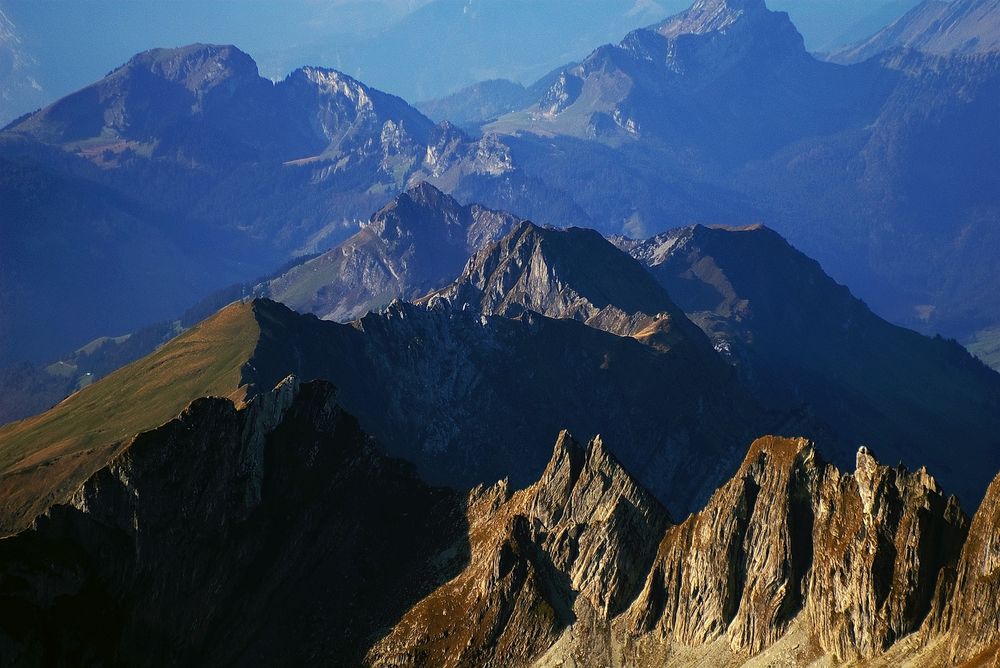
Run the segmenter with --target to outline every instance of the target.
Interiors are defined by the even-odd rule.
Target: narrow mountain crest
[[[597,437],[584,447],[563,431],[557,440],[551,460],[537,483],[505,500],[506,485],[476,490],[470,495],[471,560],[464,572],[417,605],[369,655],[369,663],[388,666],[416,654],[432,665],[523,664],[549,647],[582,614],[606,620],[619,613],[635,594],[655,551],[654,538],[670,523],[666,511],[622,469]],[[459,616],[441,612],[463,610]]]
[[[616,248],[595,231],[577,228],[563,230],[540,227],[526,221],[516,226],[502,239],[484,248],[473,256],[456,282],[435,294],[462,308],[473,308],[480,313],[510,316],[529,310],[554,318],[570,318],[621,336],[630,336],[667,349],[684,342],[707,347],[703,337],[641,265]]]

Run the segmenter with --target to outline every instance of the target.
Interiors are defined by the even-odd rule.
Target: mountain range
[[[763,2],[708,2],[648,30],[635,31],[619,44],[598,49],[579,64],[567,68],[536,103],[487,125],[483,130],[509,134],[513,157],[528,170],[545,170],[550,183],[578,193],[576,200],[598,228],[642,237],[661,230],[665,220],[677,226],[690,222],[742,225],[763,220],[822,263],[837,279],[852,285],[877,311],[897,322],[962,338],[988,325],[997,309],[981,288],[995,273],[991,257],[979,256],[979,249],[995,247],[992,162],[984,151],[996,142],[986,118],[996,112],[993,54],[940,56],[899,49],[848,67],[821,62],[807,54],[787,16],[767,10]]]
[[[895,461],[931,466],[953,491],[972,502],[983,492],[993,469],[1000,469],[995,434],[1000,427],[1000,377],[951,340],[927,337],[886,322],[773,230],[760,226],[745,228],[681,228],[646,240],[612,239],[634,262],[593,231],[572,228],[564,232],[522,221],[495,241],[481,244],[455,279],[457,264],[431,246],[402,245],[397,247],[409,263],[427,267],[420,304],[484,316],[518,317],[531,311],[553,318],[577,320],[595,328],[669,350],[677,334],[703,350],[708,342],[737,372],[742,382],[768,410],[808,412],[816,423],[797,427],[823,444],[837,465],[847,465],[857,443],[867,443]],[[376,273],[367,266],[400,266],[400,260],[383,254],[388,242],[371,242],[377,253],[358,252],[350,241],[328,255],[360,258],[335,277],[309,268],[317,259],[295,268],[256,291],[322,317],[331,317],[327,303],[311,309],[309,300],[286,301],[286,296],[312,287],[317,277],[326,276],[328,295],[352,285],[344,312],[360,313],[420,293],[411,283],[393,284],[394,293],[373,282],[371,292],[354,288]],[[449,217],[463,210],[453,199],[424,184],[397,198],[382,211],[408,211],[413,199],[436,203],[438,214],[422,208],[396,220],[408,239],[435,236],[427,228],[452,229]],[[960,441],[976,466],[959,466],[940,442]],[[365,231],[379,237],[383,227],[375,222]],[[466,236],[478,226],[466,218]]]
[[[272,82],[235,46],[201,44],[142,52],[95,84],[14,121],[0,135],[0,665],[690,666],[991,665],[1000,662],[1000,373],[991,367],[1000,321],[996,171],[997,55],[968,34],[991,30],[992,0],[925,3],[847,56],[812,56],[789,16],[757,0],[697,0],[691,7],[544,76],[532,86],[490,80],[420,108],[330,68],[304,67]],[[497,9],[494,4],[429,2],[415,18],[461,7],[475,19]]]
[[[32,95],[0,99],[0,125],[80,88],[135,53],[152,45],[178,45],[206,39],[238,44],[253,55],[265,77],[278,80],[303,63],[323,63],[411,101],[450,94],[485,77],[505,77],[527,84],[548,70],[584,55],[597,44],[618,40],[631,29],[650,24],[685,7],[685,0],[595,0],[584,13],[569,0],[549,0],[545,3],[500,0],[353,0],[326,5],[304,0],[290,0],[279,7],[231,6],[224,12],[194,0],[175,0],[168,6],[149,4],[122,7],[107,3],[63,7],[61,12],[50,12],[31,3],[3,0],[0,6],[21,41],[20,53],[30,56],[30,75],[41,91],[29,84]],[[918,0],[773,0],[775,8],[790,11],[811,50],[827,51],[864,37],[901,15]],[[83,22],[98,27],[90,32],[74,29]]]
[[[355,319],[386,305],[397,298],[412,301],[442,286],[447,279],[458,274],[469,256],[481,247],[507,233],[517,219],[510,213],[490,210],[476,204],[464,206],[427,183],[421,182],[398,197],[374,214],[362,230],[335,248],[290,269],[267,283],[265,294],[296,310],[314,313],[322,318],[343,321]]]
[[[60,498],[121,449],[131,434],[152,428],[200,396],[251,397],[270,388],[290,372],[303,379],[323,378],[337,384],[341,400],[391,452],[415,462],[419,473],[435,484],[471,485],[507,476],[516,485],[530,480],[544,466],[549,435],[566,426],[585,434],[601,432],[619,437],[621,458],[644,469],[651,489],[685,508],[708,496],[737,447],[751,432],[792,422],[792,417],[760,410],[729,367],[712,352],[701,332],[688,323],[692,342],[666,349],[608,333],[571,320],[557,320],[528,311],[515,318],[491,317],[457,309],[439,300],[425,308],[397,302],[385,311],[345,325],[296,314],[276,302],[266,300],[229,307],[140,360],[79,391],[46,413],[0,428],[2,478],[21,492],[0,498],[0,517],[6,530],[19,528],[52,500]],[[145,398],[156,403],[155,410],[144,408]],[[550,403],[550,411],[529,410]]]
[[[139,436],[86,477],[70,497],[0,544],[0,645],[5,663],[183,663],[198,661],[333,663],[339,665],[541,665],[619,661],[633,665],[740,665],[747,661],[792,663],[861,661],[869,665],[895,665],[904,660],[930,664],[991,660],[998,642],[996,560],[997,483],[971,521],[926,471],[885,467],[864,447],[851,473],[827,464],[808,440],[769,437],[756,440],[735,473],[698,512],[679,523],[627,471],[600,437],[583,445],[563,431],[538,481],[517,491],[505,481],[467,491],[429,487],[408,466],[386,457],[339,403],[332,385],[289,378],[243,405],[221,397],[195,400],[176,418]]]
[[[26,192],[5,222],[21,230],[25,220],[42,220],[57,240],[66,227],[85,237],[67,247],[5,252],[2,263],[14,277],[33,276],[0,294],[10,318],[0,364],[52,359],[107,333],[118,334],[170,316],[217,288],[265,274],[297,255],[323,251],[345,240],[391,195],[426,179],[466,204],[476,202],[548,225],[593,227],[604,233],[642,237],[693,223],[742,225],[765,220],[893,322],[965,340],[996,325],[995,281],[993,171],[996,62],[992,54],[940,55],[898,49],[847,67],[811,57],[790,19],[759,1],[708,0],[679,15],[640,31],[546,77],[516,102],[492,101],[482,115],[499,117],[469,136],[448,122],[437,124],[401,100],[332,70],[303,67],[276,84],[259,76],[251,58],[234,48],[201,45],[142,53],[107,78],[11,125],[0,136],[0,156],[11,193]],[[98,241],[86,236],[95,222],[135,229],[136,254],[114,242],[99,252],[122,253],[120,279],[110,284],[91,271]],[[91,202],[32,200],[31,187],[39,182],[86,190]],[[64,272],[77,290],[71,304],[53,284],[53,266],[77,268]],[[68,309],[78,309],[73,327],[52,327],[49,321]],[[158,248],[158,258],[127,264],[142,248]],[[81,214],[89,225],[72,225]]]
[[[245,295],[268,297],[333,322],[307,325],[282,308],[258,308],[276,325],[262,356],[284,360],[255,386],[268,388],[289,373],[336,382],[344,402],[394,455],[406,455],[405,440],[417,435],[430,479],[471,484],[506,475],[523,482],[539,471],[541,443],[528,453],[484,458],[479,447],[455,460],[470,439],[485,442],[566,428],[615,437],[622,428],[629,442],[659,443],[674,418],[642,414],[651,400],[642,387],[659,387],[680,368],[701,367],[698,393],[716,394],[750,424],[784,428],[819,441],[835,463],[846,466],[860,442],[913,467],[926,464],[968,504],[978,500],[1000,462],[996,435],[1000,430],[1000,377],[953,342],[926,337],[884,321],[769,228],[683,228],[643,241],[615,238],[617,248],[592,230],[544,228],[477,205],[465,206],[425,182],[391,200],[355,237],[264,282],[225,292],[179,320],[152,327],[120,342],[102,341],[37,373],[13,369],[1,406],[14,418],[38,413],[70,392],[147,353],[220,303]],[[561,419],[523,423],[502,417],[548,399],[547,385],[563,374],[578,379]],[[585,394],[595,381],[632,417],[618,422],[586,412],[600,397]],[[580,358],[558,352],[571,341]],[[699,491],[683,492],[684,503],[697,502]],[[248,321],[242,328],[252,333],[262,327]],[[529,385],[523,378],[537,359]],[[664,488],[643,478],[656,494]],[[495,389],[520,386],[516,394]]]

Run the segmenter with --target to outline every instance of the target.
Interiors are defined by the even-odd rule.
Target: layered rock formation
[[[472,552],[469,565],[459,576],[415,606],[368,655],[374,665],[523,665],[552,645],[564,629],[574,624],[582,609],[605,621],[618,614],[635,594],[656,549],[655,539],[669,523],[667,512],[626,474],[597,438],[584,448],[564,432],[556,443],[555,452],[540,480],[529,488],[512,493],[506,482],[472,491],[468,507]]]
[[[633,604],[626,619],[627,628],[636,638],[648,634],[688,645],[703,644],[726,635],[734,649],[758,652],[778,638],[802,605],[804,580],[810,566],[812,503],[818,484],[819,470],[814,453],[805,441],[768,440],[755,442],[738,474],[715,494],[705,510],[668,532],[660,543],[657,558],[640,597]]]
[[[968,568],[982,556],[974,542],[958,560],[968,523],[953,497],[946,497],[927,472],[883,467],[864,447],[858,453],[856,470],[848,475],[823,462],[807,440],[769,437],[756,440],[737,474],[715,494],[705,509],[675,527],[595,440],[582,453],[564,434],[540,483],[512,495],[506,484],[472,492],[468,505],[472,555],[466,570],[414,607],[367,656],[374,665],[630,665],[683,665],[704,660],[738,666],[751,659],[808,661],[892,663],[921,656],[937,661],[941,642],[954,643],[956,659],[967,659],[998,638],[991,619],[974,622],[960,592],[965,582],[993,571],[991,566]],[[990,593],[977,589],[974,600],[990,605]],[[987,512],[975,522],[985,525],[995,519]],[[787,637],[799,638],[789,655]]]
[[[822,651],[839,660],[869,659],[883,653],[895,640],[918,629],[931,610],[932,596],[945,568],[954,566],[964,534],[966,521],[953,498],[946,498],[925,471],[912,473],[879,465],[865,449],[859,452],[857,469],[852,476],[822,463],[808,441],[767,438],[756,441],[736,476],[718,491],[706,509],[666,534],[642,594],[622,622],[637,661],[647,652],[656,657],[665,641],[696,647],[723,638],[737,657],[759,655],[782,637],[797,618],[805,621],[811,638]]]
[[[470,308],[484,315],[515,316],[529,309],[549,317],[578,320],[598,329],[655,343],[667,348],[680,344],[704,345],[704,337],[688,320],[663,289],[643,270],[642,266],[615,248],[596,231],[577,228],[562,230],[539,227],[525,220],[500,240],[482,249],[471,258],[461,276],[450,286],[427,298],[441,297],[464,309]]]
[[[263,293],[301,312],[311,312],[325,319],[348,321],[385,306],[395,299],[412,301],[442,286],[460,272],[469,257],[485,244],[492,242],[508,232],[517,219],[507,212],[494,211],[478,205],[463,206],[428,183],[422,182],[394,199],[374,214],[362,230],[340,245],[291,269],[262,286]]]
[[[3,665],[126,661],[138,665],[187,664],[193,661],[263,663],[279,661],[390,666],[665,665],[775,663],[939,664],[992,656],[999,638],[996,539],[998,482],[971,524],[927,472],[885,467],[863,447],[851,474],[824,463],[805,439],[761,438],[754,442],[742,465],[701,511],[675,526],[664,508],[631,477],[598,437],[584,447],[564,431],[539,481],[516,492],[506,481],[460,493],[426,486],[409,467],[380,455],[323,381],[302,385],[291,377],[270,392],[257,394],[241,410],[225,399],[197,399],[180,417],[134,438],[125,450],[86,480],[65,504],[53,506],[26,530],[0,543],[0,655]]]
[[[953,593],[928,625],[931,638],[944,638],[940,642],[947,650],[941,654],[955,663],[977,656],[985,665],[992,659],[994,666],[1000,659],[1000,529],[1000,475],[992,484],[969,527],[968,536],[953,576]]]

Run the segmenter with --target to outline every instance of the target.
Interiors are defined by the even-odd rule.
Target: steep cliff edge
[[[0,665],[105,664],[151,665],[317,663],[354,666],[380,630],[427,593],[462,561],[461,538],[465,535],[461,495],[428,487],[416,479],[408,466],[378,454],[355,420],[337,405],[333,388],[322,381],[301,385],[291,377],[273,391],[261,394],[239,410],[227,399],[199,399],[174,420],[136,437],[129,448],[87,479],[68,504],[53,506],[26,531],[0,542]]]
[[[807,440],[766,437],[756,440],[736,474],[715,493],[702,511],[675,525],[666,511],[595,438],[584,447],[563,431],[539,481],[516,492],[506,481],[462,492],[428,487],[406,465],[380,455],[324,382],[301,384],[292,377],[238,409],[227,399],[198,399],[176,419],[142,435],[77,489],[67,504],[53,506],[27,529],[0,544],[0,664],[125,661],[131,664],[274,663],[399,666],[712,665],[933,665],[991,660],[1000,641],[997,529],[1000,485],[996,482],[970,526],[953,497],[947,497],[927,472],[886,467],[862,447],[852,474],[824,463]]]
[[[968,536],[954,574],[954,593],[940,611],[929,620],[926,631],[930,637],[941,640],[946,649],[945,655],[954,663],[978,659],[985,665],[996,665],[1000,660],[1000,475],[991,485],[969,528]]]
[[[922,654],[933,637],[925,633],[950,595],[967,522],[953,497],[946,497],[928,473],[883,466],[862,447],[854,473],[843,473],[821,460],[808,440],[766,437],[756,441],[736,475],[716,493],[703,511],[676,525],[646,497],[616,461],[606,455],[598,439],[582,450],[564,434],[540,482],[513,495],[505,484],[472,492],[469,505],[471,560],[464,572],[417,605],[367,656],[372,665],[549,665],[684,666],[706,661],[723,665],[789,660],[784,638],[797,637],[793,663],[821,658],[832,664],[884,663]],[[909,645],[905,651],[893,647],[904,637]]]
[[[670,522],[666,510],[647,492],[636,484],[597,438],[584,447],[564,431],[556,444],[554,453],[539,482],[526,489],[512,493],[505,481],[490,488],[477,488],[470,493],[469,518],[472,557],[466,570],[414,607],[386,638],[371,651],[368,658],[374,665],[434,665],[438,666],[523,665],[553,644],[563,630],[573,626],[582,615],[606,622],[621,611],[635,595],[656,551],[656,538]]]

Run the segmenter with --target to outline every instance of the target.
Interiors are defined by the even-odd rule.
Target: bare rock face
[[[973,517],[954,575],[952,593],[941,610],[927,621],[927,630],[931,637],[944,636],[948,645],[950,658],[956,664],[980,656],[986,666],[988,657],[994,657],[994,666],[1000,659],[1000,571],[1000,475],[991,485],[979,509]]]
[[[756,440],[734,477],[719,489],[703,510],[677,526],[595,441],[583,449],[564,433],[539,483],[512,494],[505,483],[472,492],[467,508],[472,557],[466,570],[418,604],[367,656],[373,665],[559,665],[564,662],[636,665],[684,665],[687,659],[741,663],[759,654],[767,662],[773,647],[794,629],[817,654],[835,662],[877,660],[900,639],[920,643],[925,636],[915,633],[947,601],[967,522],[953,497],[946,497],[927,472],[884,467],[863,447],[858,454],[856,472],[847,475],[822,462],[809,440],[767,437]],[[981,644],[991,637],[988,623],[985,634],[971,639]],[[971,614],[958,602],[951,616]],[[969,578],[969,567],[959,568],[959,583]],[[978,591],[976,601],[992,599]]]
[[[505,234],[518,221],[512,214],[491,210],[476,204],[464,206],[426,182],[421,182],[395,198],[371,217],[366,227],[335,248],[292,268],[266,283],[265,292],[300,312],[311,312],[325,319],[344,321],[360,317],[369,311],[384,307],[397,298],[413,300],[442,287],[459,273],[470,254]]]
[[[831,467],[824,479],[817,498],[814,538],[814,562],[809,581],[809,601],[805,615],[824,649],[842,659],[870,658],[884,652],[898,639],[918,629],[930,610],[941,571],[955,562],[967,529],[966,520],[953,497],[945,497],[934,479],[923,468],[913,473],[880,465],[866,448],[859,450],[855,474],[846,476]]]
[[[486,315],[514,316],[528,309],[553,318],[575,319],[599,329],[623,336],[630,336],[668,348],[682,342],[695,343],[707,348],[704,337],[642,266],[594,231],[577,228],[562,230],[540,227],[526,221],[517,225],[501,239],[484,247],[470,259],[462,275],[451,285],[434,295]]]
[[[811,562],[812,500],[821,472],[813,448],[807,441],[769,438],[756,440],[738,473],[713,496],[706,509],[666,533],[642,593],[627,613],[626,628],[633,637],[652,634],[661,641],[690,645],[704,644],[726,635],[733,649],[757,653],[780,637],[803,604],[803,583]]]
[[[470,494],[469,509],[471,560],[465,571],[416,606],[369,654],[368,661],[375,665],[503,666],[527,665],[555,642],[561,631],[573,624],[579,616],[592,614],[605,622],[620,611],[634,596],[655,553],[657,537],[670,522],[667,513],[650,494],[637,485],[606,450],[598,437],[584,448],[563,431],[540,482],[511,495],[505,482],[488,489],[479,488]]]
[[[641,662],[651,647],[668,645],[703,646],[724,637],[735,655],[747,657],[763,652],[785,635],[794,620],[804,620],[809,635],[822,651],[838,660],[864,660],[879,656],[899,639],[918,630],[938,600],[949,592],[948,570],[954,567],[966,530],[966,520],[953,497],[946,497],[924,469],[913,473],[880,465],[866,449],[860,449],[855,474],[843,474],[834,467],[822,464],[808,440],[767,437],[755,442],[737,474],[715,494],[705,510],[666,532],[642,592],[619,622],[633,659]]]

